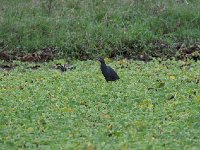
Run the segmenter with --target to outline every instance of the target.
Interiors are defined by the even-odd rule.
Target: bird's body
[[[106,81],[115,81],[119,79],[120,79],[118,75],[111,67],[106,65],[104,59],[103,58],[99,58],[100,64],[101,62],[101,67],[100,68],[104,77]]]

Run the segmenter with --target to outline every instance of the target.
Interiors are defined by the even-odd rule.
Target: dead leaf
[[[106,114],[101,114],[100,117],[102,119],[110,119],[112,117],[110,115]]]

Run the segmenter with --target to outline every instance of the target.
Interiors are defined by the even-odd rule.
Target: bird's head
[[[98,59],[100,63],[105,63],[104,58],[103,57],[99,57]]]

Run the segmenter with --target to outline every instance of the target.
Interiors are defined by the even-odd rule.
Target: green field
[[[138,61],[128,61],[124,60],[114,61],[106,59],[107,63],[111,66],[116,69],[121,79],[119,81],[107,83],[100,72],[98,61],[74,61],[73,64],[77,68],[63,73],[50,67],[58,61],[42,64],[38,70],[26,69],[30,64],[14,62],[21,65],[12,71],[0,71],[0,149],[85,149],[89,150],[102,149],[119,149],[123,150],[130,149],[192,149],[197,150],[200,146],[200,90],[199,86],[200,62],[196,62],[190,61],[186,62],[180,61],[152,61],[146,64]]]
[[[114,150],[130,150],[134,149],[157,150],[163,149],[198,150],[200,146],[200,37],[200,0],[0,0],[0,60],[0,98],[0,150],[21,149],[38,149],[55,150],[59,149]],[[121,79],[115,82],[106,82],[100,70],[99,63],[96,59],[101,56],[106,58],[106,62],[116,70]],[[56,64],[64,64],[67,62],[72,64],[75,68],[65,72],[55,69]]]
[[[57,49],[60,58],[93,59],[100,55],[111,57],[122,56],[137,59],[142,54],[146,54],[155,57],[165,57],[169,58],[174,57],[178,51],[180,46],[184,46],[188,47],[195,43],[200,42],[200,4],[199,0],[187,0],[188,4],[183,0],[59,0],[10,0],[0,0],[0,51],[10,51],[16,53],[24,52],[28,53],[36,52],[49,47]]]

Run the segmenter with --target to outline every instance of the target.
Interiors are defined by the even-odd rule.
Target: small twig
[[[49,0],[48,7],[48,14],[50,15],[51,14],[52,4],[53,0]]]

